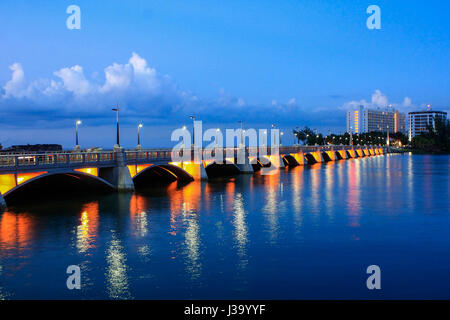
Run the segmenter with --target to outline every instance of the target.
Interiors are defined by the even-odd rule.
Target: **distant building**
[[[414,136],[421,134],[420,133],[428,131],[427,126],[428,125],[435,127],[435,119],[439,118],[444,121],[447,119],[447,113],[442,111],[436,111],[429,109],[430,110],[412,112],[408,113],[409,127],[409,131],[408,133],[410,142]]]
[[[405,114],[393,109],[380,110],[376,109],[370,109],[360,106],[358,109],[349,111],[347,113],[347,132],[358,133],[366,133],[374,131],[385,132],[395,133],[398,132],[406,133],[406,118]]]

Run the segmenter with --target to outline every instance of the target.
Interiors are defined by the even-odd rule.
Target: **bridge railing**
[[[28,153],[22,154],[0,154],[0,167],[18,167],[41,166],[56,166],[61,165],[99,163],[110,162],[115,160],[114,152],[83,152],[77,153],[72,152],[68,153],[52,153],[32,154]]]
[[[162,159],[166,159],[171,158],[172,153],[172,149],[152,149],[154,150],[147,149],[149,150],[133,151],[127,151],[125,152],[127,161],[140,160]]]
[[[115,151],[102,151],[98,152],[68,152],[40,153],[34,154],[30,153],[10,154],[0,154],[0,168],[22,167],[50,166],[80,165],[110,163],[116,160]],[[157,159],[166,160],[170,160],[172,156],[172,149],[149,149],[130,151],[125,151],[126,161],[129,162],[151,161]],[[283,146],[279,147],[279,154],[294,153],[301,151],[307,152],[337,150],[357,148],[372,148],[375,146],[359,146],[337,145],[326,145],[324,146]],[[271,150],[270,146],[265,150],[255,147],[245,147],[247,154],[261,154],[271,155]],[[226,156],[232,155],[237,156],[239,148],[223,148],[223,155]],[[187,148],[180,150],[180,157],[185,152],[190,152],[193,159],[194,157],[194,149]],[[216,148],[212,149],[203,149],[204,155],[206,154],[215,156]]]

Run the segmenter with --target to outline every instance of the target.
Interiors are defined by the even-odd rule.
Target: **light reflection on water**
[[[112,299],[129,299],[132,297],[129,291],[128,274],[127,260],[122,243],[115,233],[117,232],[111,229],[111,234],[112,238],[109,243],[107,250],[107,255],[106,259],[108,264],[106,275],[108,296]]]
[[[139,298],[349,298],[372,297],[365,288],[365,272],[360,273],[367,265],[375,263],[389,270],[383,281],[391,284],[381,297],[449,298],[450,294],[443,283],[450,278],[445,269],[450,263],[448,230],[450,226],[449,201],[449,156],[390,155],[348,160],[280,170],[280,175],[248,175],[208,182],[195,182],[185,185],[171,184],[164,188],[145,190],[132,194],[116,194],[91,198],[12,208],[0,215],[0,299],[19,298],[98,298],[124,299]],[[65,289],[65,269],[72,264],[80,265],[82,272],[82,290],[77,292]],[[415,286],[406,281],[412,274],[420,274]]]

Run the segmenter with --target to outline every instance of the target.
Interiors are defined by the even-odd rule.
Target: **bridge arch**
[[[240,169],[239,168],[236,164],[231,161],[227,160],[226,159],[224,163],[216,163],[215,161],[208,164],[205,168],[208,178],[213,178],[217,177],[235,175],[240,173]]]
[[[314,164],[320,162],[310,153],[305,153],[304,155],[307,162],[307,164]]]
[[[266,167],[271,167],[271,162],[268,156],[264,156],[262,157],[254,158],[250,160],[250,164],[252,165],[253,169],[255,172],[260,170],[261,168]]]
[[[168,183],[176,181],[192,181],[194,180],[193,176],[183,169],[175,165],[169,164],[164,164],[162,165],[151,165],[140,171],[132,178],[136,186],[143,185],[147,185],[151,182],[166,182]]]
[[[283,160],[286,166],[293,167],[298,166],[300,165],[298,161],[295,158],[295,157],[290,154],[286,154],[285,156],[284,154]]]
[[[14,202],[15,200],[22,199],[26,195],[28,197],[41,196],[50,193],[58,193],[78,191],[89,191],[93,190],[104,191],[114,191],[115,189],[114,185],[103,179],[94,175],[76,171],[64,171],[60,172],[56,172],[44,173],[29,179],[17,185],[3,194],[3,196],[7,202]]]
[[[321,154],[324,161],[325,162],[333,161],[334,159],[331,158],[330,154],[329,154],[326,152],[322,152]]]

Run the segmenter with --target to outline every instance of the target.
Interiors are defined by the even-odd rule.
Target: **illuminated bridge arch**
[[[146,165],[143,167],[137,166],[136,173],[131,170],[132,179],[136,186],[143,185],[147,185],[153,182],[157,182],[190,181],[194,180],[193,176],[183,169],[178,166],[171,164],[156,165],[150,164],[152,165]]]
[[[300,164],[294,156],[290,154],[287,154],[282,157],[282,158],[286,166],[294,167],[295,166],[299,166]]]
[[[60,193],[78,191],[89,191],[93,190],[102,191],[114,191],[115,187],[107,181],[94,175],[82,172],[74,171],[66,171],[62,172],[45,172],[41,174],[37,173],[35,176],[19,183],[3,194],[6,201],[13,201],[17,199],[22,199],[26,196],[44,196],[48,194],[50,196],[56,192]]]
[[[322,156],[321,152],[317,152],[317,151],[315,152],[309,152],[304,154],[307,164],[313,164],[322,162]]]
[[[261,156],[263,157],[253,158],[250,159],[250,163],[255,171],[259,171],[262,167],[270,167],[271,165],[271,161],[269,157],[270,156]]]
[[[239,168],[235,163],[231,161],[226,159],[223,163],[216,163],[215,161],[210,163],[206,165],[205,169],[209,179],[210,178],[225,176],[236,175],[240,173],[240,169]]]
[[[348,157],[346,153],[345,154],[346,157],[344,159],[343,153],[346,151],[335,151],[335,159],[338,160],[343,160],[347,158]]]

